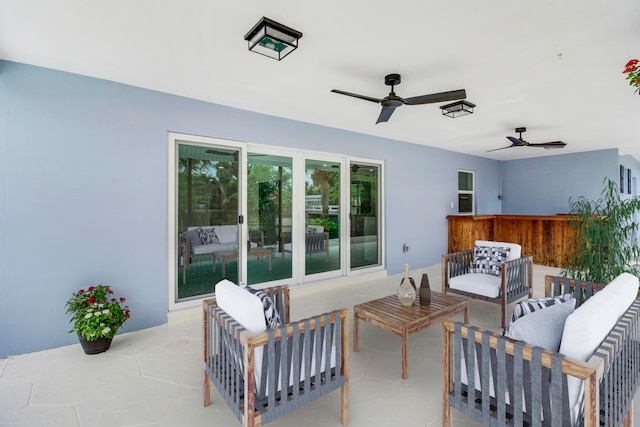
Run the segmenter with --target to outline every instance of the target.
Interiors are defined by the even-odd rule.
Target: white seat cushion
[[[500,294],[501,277],[489,274],[479,273],[468,273],[462,275],[450,278],[449,283],[450,288],[485,296],[491,298],[495,298]]]

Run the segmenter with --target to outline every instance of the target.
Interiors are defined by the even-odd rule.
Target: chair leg
[[[341,422],[344,426],[349,424],[349,394],[348,383],[345,383],[341,390]]]
[[[211,401],[210,392],[210,380],[205,370],[204,374],[203,395],[204,405],[205,407],[209,405],[210,405]]]
[[[631,427],[633,424],[633,401],[631,401],[629,408],[624,420],[623,421],[623,427]]]

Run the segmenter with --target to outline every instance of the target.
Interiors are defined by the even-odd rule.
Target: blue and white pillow
[[[278,312],[271,298],[267,294],[260,290],[254,289],[248,286],[245,286],[245,289],[249,292],[257,296],[261,301],[263,306],[265,319],[267,328],[274,328],[280,326],[282,323]]]
[[[501,266],[506,260],[509,255],[510,248],[504,247],[498,247],[476,246],[474,252],[474,256],[471,264],[470,271],[472,273],[482,273],[500,276],[502,270]]]
[[[565,324],[567,317],[574,311],[576,299],[570,299],[566,302],[562,302],[552,299],[553,304],[541,307],[537,304],[533,304],[538,308],[526,314],[508,325],[504,332],[504,335],[515,340],[523,341],[531,345],[541,347],[555,352],[559,351]]]
[[[215,232],[215,228],[212,228],[208,229],[200,229],[199,234],[200,239],[202,244],[204,245],[213,244],[217,244],[219,243],[219,239]]]
[[[552,305],[559,304],[570,301],[574,297],[570,294],[566,294],[559,296],[551,297],[531,298],[520,302],[515,305],[511,318],[507,327],[520,318],[535,311],[541,310]]]

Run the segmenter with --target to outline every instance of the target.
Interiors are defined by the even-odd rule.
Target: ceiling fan
[[[557,149],[564,148],[567,144],[561,141],[557,141],[541,143],[530,143],[522,139],[522,133],[526,131],[526,127],[519,127],[515,128],[515,132],[519,133],[519,137],[517,138],[510,136],[505,137],[510,140],[512,144],[510,146],[489,150],[486,152],[490,152],[509,148],[526,146],[533,147],[538,147],[546,149]]]
[[[401,78],[400,74],[390,74],[385,77],[385,84],[392,87],[389,95],[381,99],[335,89],[330,90],[332,92],[374,102],[381,104],[382,110],[375,124],[382,122],[387,122],[397,107],[404,105],[415,105],[435,103],[464,99],[466,98],[466,92],[464,89],[418,96],[404,99],[396,95],[393,88],[401,82]]]

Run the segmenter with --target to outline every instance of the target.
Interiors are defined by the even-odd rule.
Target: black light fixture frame
[[[466,115],[473,114],[473,110],[476,106],[476,105],[466,100],[460,100],[440,107],[442,110],[442,114],[449,117],[454,118]]]
[[[262,17],[246,35],[244,38],[248,43],[248,49],[252,51],[279,61],[298,48],[298,41],[303,35],[302,33],[268,18]],[[263,41],[269,40],[269,46]]]

